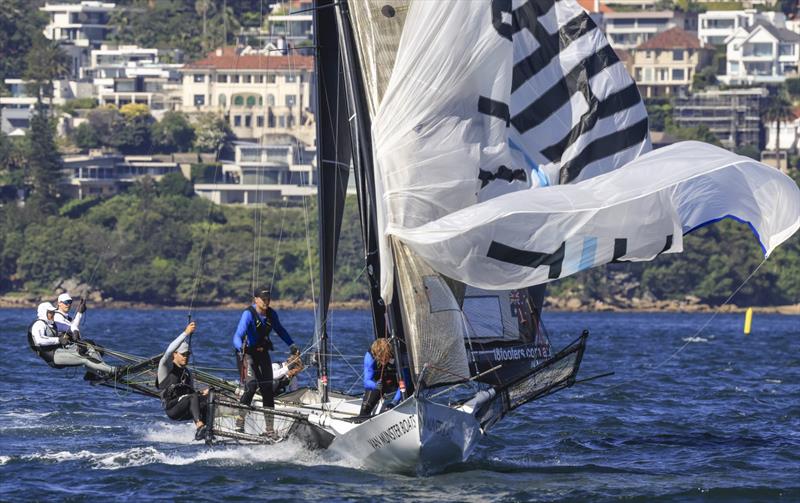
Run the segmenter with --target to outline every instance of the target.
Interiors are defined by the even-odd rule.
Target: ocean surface
[[[291,442],[273,446],[206,446],[193,441],[193,424],[168,421],[156,400],[87,384],[78,370],[51,370],[28,349],[25,334],[34,310],[0,309],[0,336],[4,349],[0,368],[0,500],[191,500],[248,499],[313,500],[518,501],[573,499],[596,501],[615,499],[693,501],[800,500],[800,317],[755,314],[751,336],[742,334],[743,315],[724,314],[708,322],[712,314],[547,314],[544,321],[556,348],[572,340],[586,327],[591,333],[580,377],[613,371],[616,375],[583,384],[518,409],[485,437],[469,461],[437,475],[418,477],[362,471],[327,452],[311,452]],[[147,357],[161,352],[186,324],[187,312],[159,310],[88,310],[83,334],[109,347]],[[199,328],[193,342],[194,364],[233,378],[231,338],[240,314],[235,311],[201,311],[193,314]],[[359,391],[356,369],[371,338],[369,313],[361,311],[334,311],[330,319],[333,347],[344,356],[335,367],[334,387]],[[312,312],[284,310],[280,318],[299,344],[309,344],[314,322]]]

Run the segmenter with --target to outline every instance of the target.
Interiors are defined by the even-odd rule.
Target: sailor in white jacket
[[[73,300],[67,291],[59,295],[57,301],[57,310],[54,319],[58,332],[72,334],[72,337],[77,340],[80,339],[79,329],[83,314],[87,308],[83,299],[74,318],[69,313]]]
[[[77,344],[71,343],[65,336],[59,337],[56,325],[54,320],[57,309],[49,301],[39,305],[37,309],[37,319],[29,326],[28,333],[29,344],[34,351],[52,367],[57,368],[76,366],[84,366],[101,377],[113,377],[116,372],[115,368],[103,362],[100,356],[94,348],[88,347],[84,355],[79,352],[80,348]]]

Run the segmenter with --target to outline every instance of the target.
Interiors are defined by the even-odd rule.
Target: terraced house
[[[633,73],[643,97],[669,96],[688,91],[694,75],[697,71],[710,64],[713,56],[713,47],[702,43],[695,35],[676,27],[660,33],[631,51]]]

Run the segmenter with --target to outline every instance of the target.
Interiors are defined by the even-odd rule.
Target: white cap
[[[45,302],[38,305],[37,312],[38,318],[43,320],[47,320],[47,313],[57,311],[56,307],[49,302]]]
[[[59,303],[65,303],[69,301],[72,301],[72,298],[67,292],[60,294],[57,299]]]
[[[176,352],[181,353],[185,353],[190,351],[190,347],[186,341],[183,341],[179,346],[176,351]]]

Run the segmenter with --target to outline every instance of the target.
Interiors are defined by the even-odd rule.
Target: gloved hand
[[[299,354],[300,351],[298,346],[295,344],[291,344],[289,348],[290,354],[293,355]]]
[[[59,343],[61,346],[65,346],[72,342],[68,333],[63,333],[59,335]]]
[[[86,303],[86,299],[82,297],[79,304],[78,309],[78,313],[85,313],[87,309]]]

